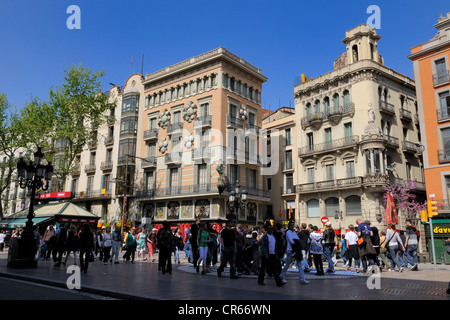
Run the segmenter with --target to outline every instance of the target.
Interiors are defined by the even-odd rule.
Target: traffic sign
[[[321,218],[321,222],[324,224],[326,224],[328,221],[329,223],[329,221],[328,217],[325,217],[325,216]]]

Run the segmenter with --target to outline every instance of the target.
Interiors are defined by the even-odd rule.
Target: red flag
[[[392,207],[394,215],[394,224],[398,224],[398,219],[396,211],[395,204],[393,200],[393,198],[390,192],[389,195],[391,197]]]
[[[392,218],[391,214],[392,208],[393,203],[392,198],[390,193],[389,192],[387,196],[386,207],[386,212],[385,216],[386,224],[392,223]]]

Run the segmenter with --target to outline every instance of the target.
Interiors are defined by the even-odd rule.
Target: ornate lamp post
[[[229,193],[229,201],[230,209],[231,213],[233,213],[235,208],[236,210],[235,218],[236,226],[238,223],[238,221],[239,207],[242,211],[245,207],[245,204],[247,199],[247,195],[248,193],[246,190],[240,191],[240,186],[238,181],[236,181],[235,190],[231,190]]]
[[[8,256],[8,267],[25,268],[33,268],[37,267],[37,261],[35,257],[37,246],[33,231],[34,205],[36,189],[40,189],[47,190],[53,173],[53,167],[50,162],[45,166],[41,164],[44,155],[41,150],[40,146],[34,154],[34,161],[27,164],[21,156],[17,166],[19,181],[19,186],[23,189],[28,188],[31,192],[29,210],[27,217],[27,221],[23,232],[20,238],[14,238]],[[44,187],[43,179],[47,180]]]

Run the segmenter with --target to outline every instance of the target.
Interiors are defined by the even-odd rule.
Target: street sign
[[[321,218],[321,222],[325,225],[328,221],[329,223],[329,221],[328,217],[325,217],[325,216]]]

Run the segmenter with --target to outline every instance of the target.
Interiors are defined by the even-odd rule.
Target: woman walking
[[[199,272],[199,267],[201,261],[202,263],[202,272],[201,272],[204,276],[208,271],[209,273],[209,267],[207,264],[208,245],[210,241],[210,238],[207,224],[206,223],[202,223],[201,228],[198,234],[198,238],[197,242],[199,249],[199,256],[200,256],[198,261],[196,271]]]
[[[80,249],[80,260],[81,272],[87,273],[89,262],[89,255],[92,254],[92,250],[94,249],[94,236],[88,224],[85,224],[81,232],[79,237]]]
[[[397,254],[399,250],[401,247],[404,251],[405,250],[401,239],[399,235],[396,231],[396,228],[394,224],[390,223],[389,225],[388,223],[388,229],[386,235],[386,239],[389,239],[385,242],[385,246],[388,245],[388,250],[391,256],[391,267],[390,271],[394,271],[395,270],[395,266],[396,264],[399,269],[399,273],[403,271],[403,267],[399,262],[397,258]]]
[[[126,238],[126,248],[127,246],[126,252],[123,257],[126,261],[126,262],[130,261],[130,257],[131,259],[131,263],[134,263],[135,255],[136,248],[137,244],[135,233],[135,228],[131,228]]]
[[[318,275],[322,276],[324,274],[322,258],[323,250],[323,243],[324,241],[322,236],[318,231],[318,227],[313,225],[312,230],[313,232],[310,233],[309,239],[308,241],[310,245],[310,254],[312,254],[315,267]]]
[[[141,232],[137,235],[137,248],[138,258],[141,257],[143,261],[147,260],[147,258],[145,256],[145,247],[146,239],[145,228],[141,228]]]
[[[109,227],[107,227],[105,232],[103,235],[102,250],[103,248],[104,265],[108,264],[108,260],[110,260],[110,263],[112,263],[111,254],[112,243],[112,239],[111,228]]]
[[[182,250],[184,245],[183,241],[182,236],[178,228],[177,228],[174,236],[175,242],[175,246],[174,263],[180,264],[179,250],[180,251]]]
[[[380,233],[380,255],[382,262],[384,266],[384,270],[388,270],[390,265],[390,264],[387,259],[387,249],[385,248],[386,236],[386,232],[382,231]]]
[[[353,225],[348,225],[349,230],[350,231],[346,233],[345,238],[347,248],[348,256],[347,255],[348,260],[347,271],[351,272],[351,267],[353,259],[355,262],[356,272],[359,272],[359,266],[360,268],[359,259],[359,254],[357,240],[358,242],[358,236],[355,231],[355,227]]]
[[[147,243],[149,251],[148,253],[150,262],[154,262],[155,260],[155,258],[153,258],[154,250],[155,250],[157,230],[156,228],[153,228],[151,233],[148,234],[147,239]]]

